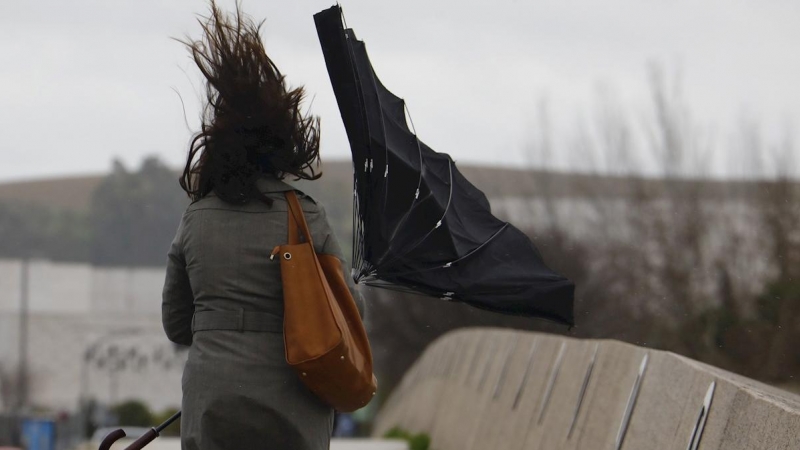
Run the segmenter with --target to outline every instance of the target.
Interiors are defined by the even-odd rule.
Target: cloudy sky
[[[601,98],[615,98],[632,121],[648,115],[648,64],[657,63],[678,83],[695,120],[710,131],[723,148],[736,137],[743,117],[760,123],[767,140],[793,134],[800,124],[800,2],[789,0],[744,1],[740,0],[604,0],[600,1],[528,0],[463,1],[433,0],[382,1],[342,0],[347,22],[365,42],[378,75],[393,92],[406,99],[419,136],[436,150],[450,153],[457,161],[516,166],[526,161],[525,145],[536,135],[538,105],[545,99],[555,126],[568,130],[591,115]],[[195,14],[207,11],[204,1],[1,0],[0,13],[0,181],[106,171],[115,157],[135,167],[145,155],[155,154],[176,167],[182,164],[191,132],[198,126],[200,81],[185,49],[169,37],[200,36]],[[347,158],[349,151],[311,16],[331,5],[331,0],[277,1],[243,0],[243,9],[255,17],[267,19],[263,34],[268,50],[292,84],[304,84],[314,99],[312,112],[323,117],[323,158]],[[187,128],[180,98],[186,105]],[[233,1],[220,2],[229,9]]]

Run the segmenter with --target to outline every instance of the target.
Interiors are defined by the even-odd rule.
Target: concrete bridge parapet
[[[433,343],[410,369],[377,417],[374,435],[380,435],[394,426],[431,435],[434,450],[534,449],[607,450],[670,449],[679,450],[800,449],[800,397],[741,376],[675,354],[608,340],[582,340],[552,335],[501,329],[464,329],[449,333]]]

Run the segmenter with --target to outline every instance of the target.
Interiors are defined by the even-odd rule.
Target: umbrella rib
[[[485,246],[507,228],[509,224],[506,221],[503,226],[485,241],[480,245],[463,256],[457,259],[442,266],[442,268],[450,267],[452,265],[462,261],[469,257],[481,249]]]
[[[345,29],[349,28],[347,25],[346,18],[343,9],[339,3],[337,1],[336,6],[339,8],[340,16],[342,20],[343,25]]]
[[[388,196],[388,185],[389,163],[389,159],[388,144],[386,136],[386,128],[382,102],[380,96],[376,80],[375,72],[370,63],[370,78],[375,91],[378,104],[379,114],[383,136],[384,144],[384,161],[385,165],[384,178],[384,197],[383,201],[382,212],[385,213]]]
[[[412,131],[415,138],[418,153],[420,172],[418,179],[418,185],[415,194],[414,201],[412,201],[412,205],[416,202],[419,196],[422,178],[423,168],[423,164],[421,146],[411,114],[409,109],[405,101],[403,101],[403,107],[406,112],[411,123]]]
[[[361,212],[361,199],[358,198],[359,188],[363,189],[364,202],[369,206],[369,194],[370,190],[361,186],[357,181],[357,175],[359,168],[354,159],[354,187],[357,193],[354,197],[354,215],[357,208],[359,222],[357,227],[359,235],[354,234],[354,241],[358,238],[358,242],[354,242],[354,252],[358,246],[358,259],[353,261],[354,264],[358,263],[358,279],[364,277],[371,269],[365,263],[365,230],[370,224],[364,223],[364,218]],[[359,82],[360,78],[355,62],[351,66],[353,79],[355,80],[356,93],[359,97],[360,102],[364,104],[364,95]],[[356,61],[355,54],[352,47],[352,40],[349,33],[345,33],[345,44],[351,61]],[[368,139],[370,135],[369,122],[365,116],[361,116]],[[371,149],[369,145],[365,147],[366,153],[365,158],[367,162],[371,159]],[[342,12],[341,16],[346,29],[346,21]],[[368,177],[367,171],[365,167],[364,172],[364,178]]]
[[[463,256],[453,261],[432,267],[411,271],[393,273],[392,276],[401,276],[410,274],[427,272],[439,269],[448,268],[466,259],[474,254],[485,246],[495,238],[508,227],[509,223],[504,223],[504,225],[491,236],[477,247],[471,250]]]
[[[363,221],[361,220],[360,207],[360,203],[358,199],[357,186],[357,175],[354,167],[353,183],[354,181],[353,219],[354,235],[353,233],[352,263],[353,269],[359,273],[354,278],[356,281],[362,277],[364,269],[363,253],[364,239]]]
[[[412,201],[407,210],[393,231],[392,234],[388,240],[388,243],[392,241],[405,224],[412,211],[416,208],[420,192],[422,177],[423,179],[423,164],[421,146],[409,109],[405,101],[404,100],[403,105],[411,123],[412,130],[416,143],[418,152],[419,164],[419,171],[418,184]]]
[[[380,260],[376,263],[379,265],[388,266],[404,257],[414,250],[428,238],[436,229],[440,227],[449,209],[452,200],[453,188],[452,166],[453,164],[452,160],[448,159],[449,179],[449,191],[448,200],[441,218],[432,229],[431,229],[420,239],[412,246],[411,246],[403,253],[398,255],[386,262]],[[391,242],[388,250],[384,253],[383,258],[387,255],[391,249]]]
[[[361,285],[362,284],[369,286],[382,288],[399,292],[421,295],[431,295],[425,293],[418,288],[399,285],[399,284],[384,280],[375,277],[371,277],[361,281]]]

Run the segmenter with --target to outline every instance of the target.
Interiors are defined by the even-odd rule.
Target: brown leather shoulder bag
[[[286,358],[289,365],[293,367],[306,386],[327,404],[342,412],[353,411],[367,405],[376,392],[377,382],[374,375],[371,351],[363,323],[343,274],[341,262],[335,255],[316,254],[306,220],[295,192],[288,190],[285,194],[289,205],[288,224],[288,244],[279,246],[273,250],[271,258],[279,254],[280,260],[284,302],[284,335]],[[300,240],[300,232],[305,240]]]

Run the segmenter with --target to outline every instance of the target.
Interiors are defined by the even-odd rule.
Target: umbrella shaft
[[[156,432],[160,434],[161,432],[162,431],[170,425],[181,416],[181,411],[178,411],[166,421],[157,427],[155,428]]]

